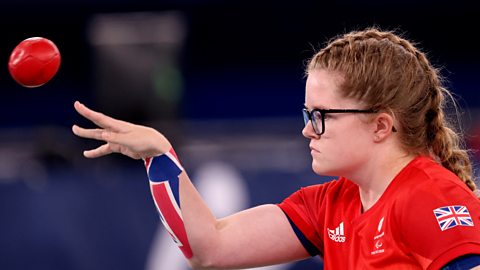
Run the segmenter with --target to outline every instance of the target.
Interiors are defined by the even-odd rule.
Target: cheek
[[[330,132],[324,134],[318,141],[318,148],[321,153],[317,154],[313,153],[312,156],[313,161],[312,164],[313,170],[318,174],[334,175],[338,176],[358,167],[358,164],[362,164],[363,160],[368,156],[370,147],[367,142],[368,141],[367,134],[357,126],[353,125],[349,127],[340,129],[340,126],[336,126],[336,129],[331,129]]]
[[[351,126],[340,133],[336,134],[333,144],[332,142],[334,148],[337,148],[337,151],[342,154],[342,157],[346,158],[350,157],[352,158],[364,155],[366,151],[368,152],[370,146],[368,143],[368,135],[366,131],[357,126]]]
[[[358,144],[353,143],[351,141],[322,147],[323,152],[318,154],[314,153],[312,155],[312,168],[315,173],[320,175],[335,176],[344,176],[349,174],[349,172],[357,170],[360,164],[362,164],[366,157],[365,149],[360,148]]]

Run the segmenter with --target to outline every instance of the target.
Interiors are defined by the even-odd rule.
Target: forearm
[[[216,264],[216,256],[221,254],[220,248],[220,237],[217,225],[218,224],[216,218],[206,204],[190,180],[187,174],[185,172],[180,175],[180,199],[182,207],[182,215],[190,244],[193,253],[193,257],[189,259],[190,264],[196,268],[211,267]]]
[[[181,165],[173,149],[168,152],[151,158],[146,158],[145,162],[154,202],[159,212],[161,221],[175,242],[184,254],[186,258],[190,260],[193,265],[202,264],[200,265],[210,264],[212,254],[216,254],[215,249],[218,245],[216,244],[218,237],[216,226],[216,220],[214,216],[208,208],[191,182],[187,174]]]

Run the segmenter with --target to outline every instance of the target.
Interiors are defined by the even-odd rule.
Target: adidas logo
[[[333,230],[327,228],[329,238],[334,241],[337,242],[345,242],[346,238],[344,234],[344,226],[343,222],[341,222],[338,227],[337,227]]]

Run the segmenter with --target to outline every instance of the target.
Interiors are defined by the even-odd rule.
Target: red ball
[[[38,87],[49,81],[57,72],[59,68],[61,60],[61,55],[56,45],[51,41],[45,38],[39,37],[33,37],[24,40],[17,45],[11,54],[9,60],[9,71],[14,80],[24,87]]]

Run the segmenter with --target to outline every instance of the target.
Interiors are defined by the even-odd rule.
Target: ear
[[[394,122],[393,118],[390,114],[384,113],[379,113],[374,119],[372,123],[373,129],[373,138],[374,142],[380,142],[386,139],[392,132]]]

